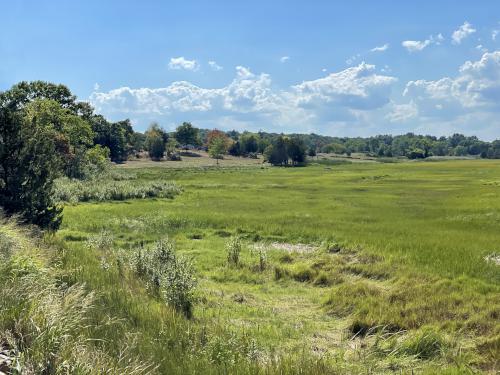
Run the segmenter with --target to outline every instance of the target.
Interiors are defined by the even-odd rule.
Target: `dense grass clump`
[[[152,181],[139,183],[128,180],[84,180],[86,181],[62,178],[56,181],[54,191],[55,201],[63,203],[63,202],[72,203],[94,201],[100,202],[107,201],[120,201],[130,199],[161,198],[172,198],[179,194],[181,190],[175,183],[164,181]]]

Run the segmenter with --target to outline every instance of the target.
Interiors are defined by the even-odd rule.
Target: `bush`
[[[236,236],[232,236],[226,243],[227,262],[229,264],[227,265],[238,266],[240,258],[241,249],[242,247],[240,238]]]
[[[87,240],[85,244],[87,248],[92,249],[103,250],[107,250],[112,248],[114,239],[112,234],[106,230],[102,230],[98,235],[92,236]]]
[[[422,149],[418,149],[418,148],[410,151],[407,157],[410,159],[422,159],[426,157],[425,153]]]
[[[186,258],[179,256],[175,253],[175,247],[173,242],[167,238],[156,242],[152,250],[138,249],[134,254],[133,259],[133,263],[136,273],[150,283],[153,287],[164,299],[166,303],[185,315],[187,318],[191,318],[195,295],[194,295],[197,284],[192,263]]]

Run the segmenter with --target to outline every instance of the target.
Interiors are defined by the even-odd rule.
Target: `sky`
[[[43,80],[67,85],[80,100],[90,102],[98,112],[113,121],[129,118],[137,131],[144,131],[153,120],[170,131],[183,121],[191,121],[196,127],[235,130],[311,133],[339,136],[364,136],[412,132],[440,136],[458,132],[490,140],[500,138],[500,1],[383,1],[324,1],[266,0],[156,1],[150,0],[22,1],[0,0],[0,90],[6,90],[19,81]]]

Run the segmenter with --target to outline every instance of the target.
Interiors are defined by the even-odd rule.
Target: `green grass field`
[[[161,373],[209,372],[256,372],[260,367],[269,372],[322,373],[355,373],[409,371],[460,373],[476,371],[494,372],[499,370],[500,336],[500,269],[496,261],[500,252],[500,162],[480,160],[455,160],[451,161],[389,163],[321,163],[302,168],[275,168],[238,164],[223,168],[167,168],[154,166],[128,165],[120,171],[129,174],[135,183],[172,180],[183,191],[172,199],[156,198],[66,205],[62,228],[51,241],[64,250],[62,260],[66,282],[83,282],[100,296],[99,308],[94,311],[96,321],[108,315],[124,321],[120,328],[103,326],[97,336],[106,337],[109,345],[133,331],[140,345],[139,355],[157,365]],[[165,237],[175,240],[178,252],[193,258],[199,282],[193,320],[186,321],[146,290],[142,283],[114,263],[121,255]],[[238,267],[227,266],[225,244],[229,236],[240,236],[243,242],[242,261]],[[105,230],[113,242],[112,248],[105,251],[85,247],[87,239]]]

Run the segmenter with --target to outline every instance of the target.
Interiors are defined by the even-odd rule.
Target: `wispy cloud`
[[[219,71],[223,69],[223,67],[219,65],[218,65],[216,61],[210,60],[212,61],[208,61],[208,64],[213,71]]]
[[[389,48],[389,44],[387,43],[381,46],[377,46],[371,49],[370,51],[373,52],[381,52],[385,51]]]
[[[466,21],[466,22],[453,32],[452,37],[452,43],[456,45],[457,45],[461,44],[462,40],[469,36],[470,35],[476,32],[476,28],[475,30],[470,23]]]
[[[346,62],[347,65],[353,65],[359,58],[360,60],[361,54],[358,53],[358,54],[352,56],[347,59]]]
[[[197,71],[199,68],[199,63],[195,60],[188,60],[183,57],[175,57],[177,58],[172,57],[168,65],[169,69],[176,70],[182,70]]]
[[[493,31],[492,29],[491,39],[494,41],[496,41],[496,39],[500,32],[500,30],[496,29],[494,29]]]
[[[288,62],[286,61],[290,60],[290,57],[288,56],[283,56],[280,58],[280,62],[283,63]]]

